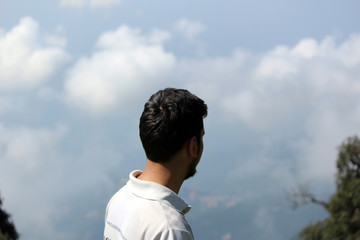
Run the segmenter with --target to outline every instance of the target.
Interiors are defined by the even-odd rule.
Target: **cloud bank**
[[[7,32],[3,30],[0,30],[0,91],[16,90],[21,89],[31,89],[38,86],[46,81],[69,60],[69,55],[64,49],[64,47],[58,44],[45,43],[45,37],[42,37],[39,33],[39,24],[30,17],[25,17],[20,20],[19,24]],[[51,36],[51,39],[58,42],[63,41],[55,36]]]
[[[174,55],[165,51],[162,45],[170,36],[168,33],[160,31],[154,31],[148,35],[142,34],[141,30],[131,28],[125,25],[123,25],[116,30],[104,33],[98,39],[95,52],[89,57],[84,57],[77,61],[74,66],[70,69],[65,85],[66,93],[68,101],[85,110],[95,113],[99,113],[113,109],[116,107],[123,107],[136,97],[141,95],[147,88],[155,86],[168,79],[170,73],[176,62],[176,59]]]

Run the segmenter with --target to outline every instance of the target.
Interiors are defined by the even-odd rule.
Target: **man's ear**
[[[198,157],[199,149],[198,150],[199,146],[198,141],[196,137],[194,135],[193,137],[189,139],[188,150],[189,155],[192,157]]]

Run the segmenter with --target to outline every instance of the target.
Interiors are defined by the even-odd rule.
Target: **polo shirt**
[[[119,190],[110,200],[106,209],[105,219],[104,240],[172,240],[194,240],[192,231],[184,216],[189,211],[191,207],[175,193],[167,187],[153,182],[140,180],[136,178],[143,172],[140,171],[132,171],[129,176],[129,180],[126,185]]]

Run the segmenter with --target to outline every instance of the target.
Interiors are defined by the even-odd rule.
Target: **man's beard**
[[[193,161],[191,165],[189,167],[187,173],[187,175],[186,175],[184,180],[188,180],[187,179],[192,177],[197,173],[197,169],[196,168],[198,164],[199,163],[201,158],[203,146],[202,148],[202,143],[203,142],[199,143],[198,147],[198,151],[197,156]]]
[[[190,165],[186,176],[185,175],[185,180],[192,177],[196,174],[197,170],[196,169],[197,161],[194,161],[193,164]]]

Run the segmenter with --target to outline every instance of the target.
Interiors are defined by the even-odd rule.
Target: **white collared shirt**
[[[105,220],[104,240],[166,240],[193,240],[194,238],[190,227],[184,217],[184,214],[188,212],[191,207],[170,189],[162,185],[152,182],[139,180],[136,177],[141,174],[141,171],[132,171],[129,176],[130,180],[112,197],[107,206]]]

